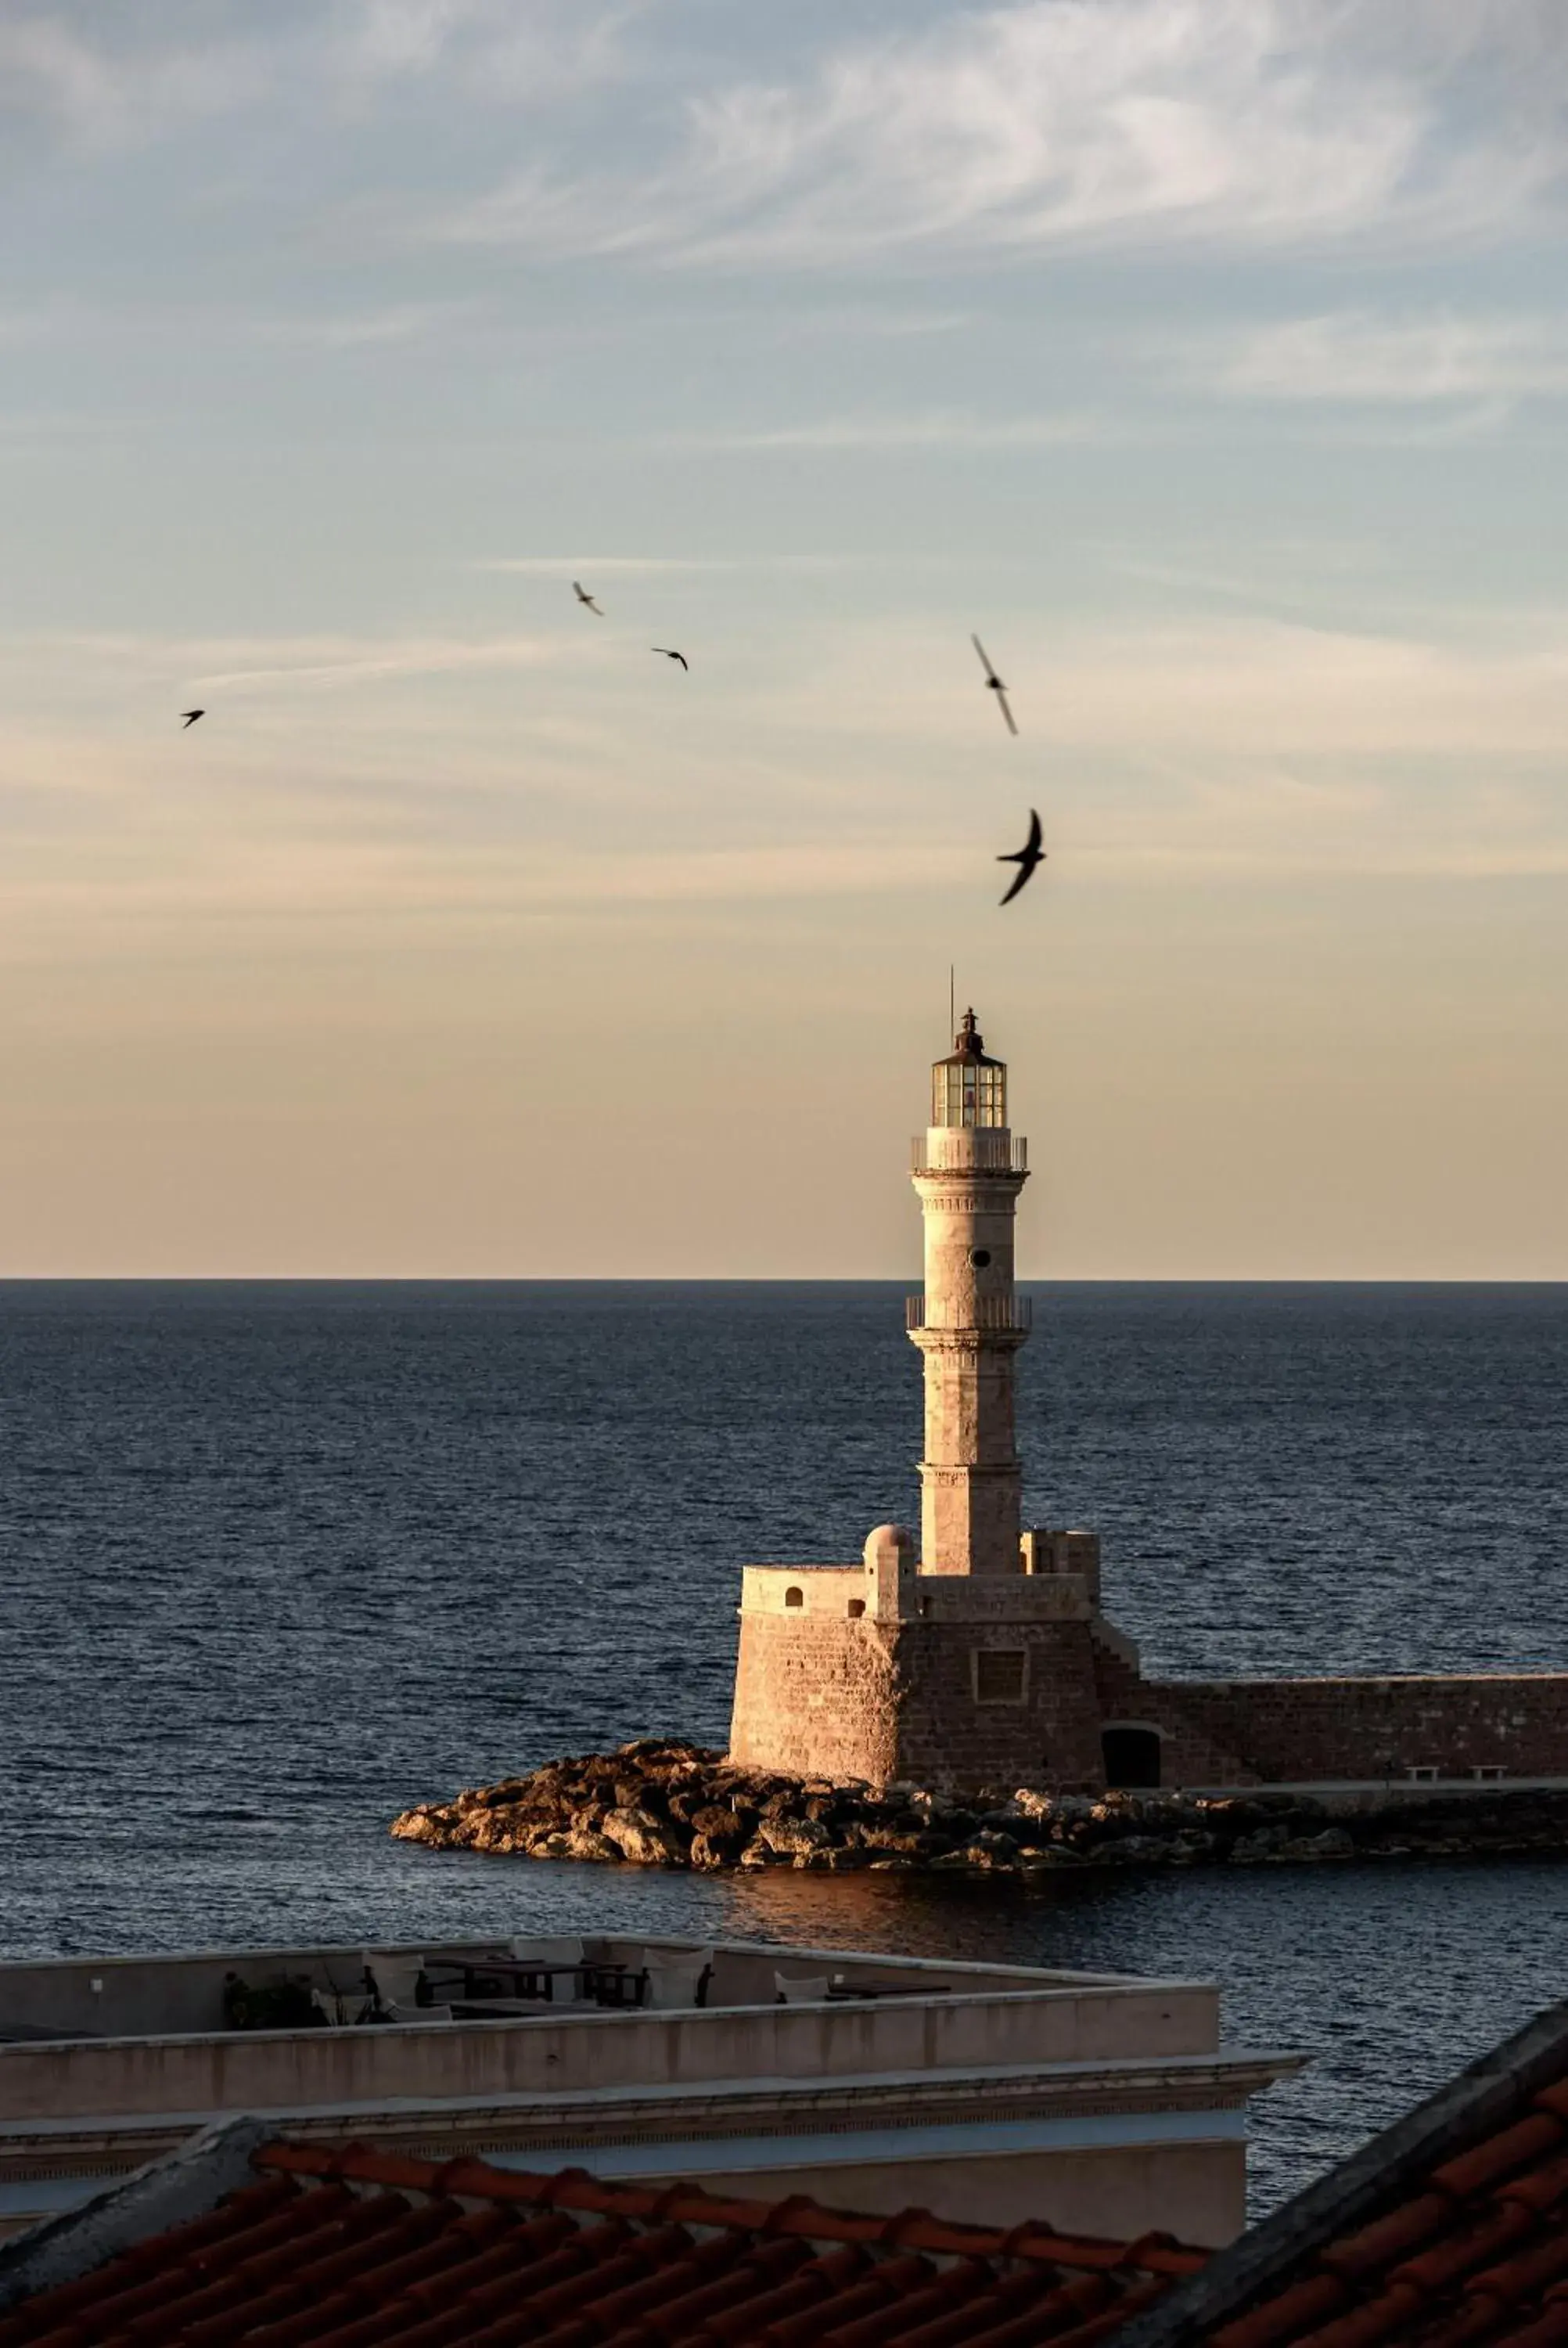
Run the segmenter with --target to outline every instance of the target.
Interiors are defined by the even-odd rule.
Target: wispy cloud
[[[432,232],[450,240],[560,252],[640,253],[693,263],[808,266],[983,250],[998,257],[1121,243],[1261,249],[1378,237],[1408,242],[1486,240],[1536,214],[1561,190],[1566,157],[1561,92],[1568,62],[1568,20],[1550,0],[1014,0],[1014,5],[952,12],[927,28],[845,43],[775,78],[716,84],[688,99],[678,137],[661,162],[635,175],[553,170],[536,158],[485,197],[447,207]]]
[[[1444,315],[1389,319],[1363,312],[1339,311],[1276,323],[1239,338],[1214,376],[1217,389],[1231,396],[1291,402],[1507,405],[1530,396],[1560,396],[1568,391],[1568,323],[1554,318]]]
[[[952,777],[999,747],[960,633],[886,615],[846,629],[836,612],[793,642],[789,664],[717,670],[628,757],[626,717],[653,671],[621,667],[596,631],[511,637],[200,639],[35,635],[0,638],[6,716],[0,733],[0,796],[13,912],[83,891],[116,901],[142,884],[210,905],[270,894],[298,911],[352,898],[460,910],[478,899],[569,906],[599,899],[912,892],[950,882],[955,853],[972,860],[978,887],[1007,839],[974,836],[972,807]],[[1568,826],[1557,774],[1568,712],[1568,613],[1531,611],[1451,634],[1337,630],[1239,616],[1149,625],[1012,618],[999,651],[1025,731],[1023,747],[1065,862],[1089,876],[1182,881],[1197,875],[1556,872],[1568,868]],[[209,723],[188,745],[173,732],[176,685],[210,699]]]
[[[239,664],[204,668],[190,677],[193,691],[263,688],[281,685],[299,686],[350,685],[373,680],[415,679],[464,672],[507,671],[556,664],[570,655],[572,648],[553,638],[511,636],[472,640],[454,638],[399,639],[378,644],[349,639],[308,641],[298,646],[276,644],[267,647],[274,657],[240,661]]]
[[[264,41],[228,29],[160,40],[136,23],[136,12],[126,10],[117,22],[97,12],[88,17],[68,5],[50,10],[18,8],[0,23],[0,116],[43,118],[77,143],[95,147],[146,142],[182,122],[254,103],[271,89],[274,59]]]
[[[323,46],[333,76],[368,96],[384,88],[445,73],[480,103],[538,108],[619,76],[628,69],[627,36],[649,12],[649,0],[342,0]]]
[[[646,0],[333,0],[296,12],[249,5],[249,0],[169,0],[163,6],[105,10],[93,0],[23,0],[0,21],[0,115],[42,120],[76,144],[95,148],[148,144],[190,120],[259,110],[284,95],[294,112],[373,112],[420,84],[440,82],[477,104],[532,112],[624,73],[623,37],[646,11]]]
[[[1568,166],[1568,18],[1556,0],[1024,0],[945,8],[869,38],[778,15],[760,40],[707,23],[693,39],[691,0],[357,0],[272,13],[241,0],[168,0],[157,9],[105,10],[89,0],[22,0],[0,23],[0,112],[45,119],[87,145],[142,143],[213,115],[283,111],[308,123],[408,119],[421,106],[462,104],[488,127],[472,166],[444,169],[439,197],[402,191],[384,200],[383,223],[403,237],[559,254],[639,255],[671,263],[790,268],[1124,246],[1263,251],[1377,240],[1383,247],[1483,242],[1552,214]],[[634,128],[594,116],[602,94],[621,85],[637,90]],[[517,118],[515,168],[496,175],[496,134]]]

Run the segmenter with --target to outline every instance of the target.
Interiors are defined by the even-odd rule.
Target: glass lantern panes
[[[1006,1064],[986,1057],[978,1047],[979,1038],[966,1035],[960,1039],[967,1046],[933,1066],[932,1126],[950,1128],[1001,1128],[1007,1124]]]

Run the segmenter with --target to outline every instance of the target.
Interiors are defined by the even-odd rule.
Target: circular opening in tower
[[[983,1248],[977,1248],[970,1251],[968,1260],[971,1269],[983,1270],[989,1268],[991,1262],[991,1255],[989,1250]]]

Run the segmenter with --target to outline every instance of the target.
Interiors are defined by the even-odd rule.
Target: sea
[[[1478,1861],[1097,1874],[1036,1884],[782,1873],[731,1879],[428,1852],[388,1838],[397,1810],[553,1757],[658,1732],[724,1741],[743,1562],[852,1560],[874,1523],[917,1517],[918,1370],[892,1283],[0,1283],[0,1952],[12,1956],[585,1929],[723,1935],[1220,1980],[1228,2039],[1312,2057],[1254,2106],[1255,2206],[1275,2206],[1568,1988],[1568,1864]],[[1096,1526],[1103,1540],[1107,1607],[1160,1675],[1568,1668],[1568,1286],[1040,1285],[1020,1376],[1027,1522]]]

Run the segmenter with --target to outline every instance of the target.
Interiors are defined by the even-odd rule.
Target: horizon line
[[[56,1286],[553,1287],[557,1288],[669,1287],[702,1288],[808,1287],[881,1287],[910,1294],[922,1284],[917,1272],[903,1276],[882,1274],[706,1274],[657,1273],[570,1275],[528,1273],[182,1272],[0,1272],[0,1289]],[[1262,1288],[1568,1288],[1568,1274],[1018,1274],[1019,1287]]]

